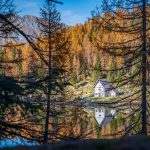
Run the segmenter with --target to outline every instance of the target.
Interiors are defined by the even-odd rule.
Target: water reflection
[[[92,138],[96,139],[101,138],[114,138],[114,136],[113,134],[118,131],[118,132],[124,128],[124,120],[125,120],[122,114],[117,112],[116,110],[102,107],[86,108],[74,107],[70,112],[68,115],[66,115],[64,124],[63,129],[63,135],[67,136],[65,137],[84,138]],[[118,134],[117,136],[122,136]],[[69,115],[69,119],[68,117]]]
[[[100,108],[99,106],[98,108],[94,108],[94,116],[97,122],[100,126],[104,126],[111,122],[116,115],[117,115],[117,111],[115,109],[111,109],[103,107]]]
[[[12,147],[20,145],[23,146],[30,146],[37,145],[37,142],[29,141],[26,140],[22,138],[16,137],[17,138],[8,139],[4,139],[0,141],[0,148],[8,147]]]
[[[58,130],[54,130],[54,134],[50,134],[49,136],[49,140],[51,140],[50,138],[54,139],[55,140],[65,140],[80,139],[93,138],[91,139],[106,138],[115,138],[115,137],[114,133],[123,129],[124,129],[124,118],[121,113],[116,112],[116,110],[102,107],[87,108],[80,106],[82,107],[76,106],[78,107],[70,107],[68,108],[66,113],[54,118],[53,122],[53,126],[51,126],[50,130],[58,128],[56,129]],[[5,146],[14,146],[19,144],[24,145],[34,144],[32,143],[27,143],[29,142],[21,139],[13,139],[13,143],[12,140],[6,140],[2,141],[1,140],[0,145]],[[41,128],[41,133],[43,133],[45,128]],[[42,138],[42,134],[41,135],[37,135]],[[118,134],[116,137],[122,136]],[[35,123],[37,126],[37,121]],[[59,125],[57,127],[55,124]]]

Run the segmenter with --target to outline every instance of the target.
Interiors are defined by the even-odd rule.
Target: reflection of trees
[[[87,112],[86,114],[85,112],[82,108],[78,107],[73,107],[75,108],[68,108],[68,113],[64,115],[66,116],[62,118],[61,119],[62,124],[61,126],[60,135],[59,135],[62,140],[79,139],[83,138],[87,136],[89,131],[90,131],[92,126],[92,122],[90,121],[90,117],[89,119]]]
[[[66,140],[74,140],[86,138],[111,138],[115,136],[118,137],[122,135],[122,134],[115,135],[115,132],[118,131],[119,134],[119,130],[120,131],[123,130],[124,126],[123,123],[124,121],[123,116],[119,115],[110,122],[111,123],[104,126],[100,127],[94,118],[93,114],[89,115],[88,113],[84,111],[84,108],[80,107],[73,107],[71,108],[67,108],[67,109],[66,113],[59,118],[58,121],[60,126],[59,127],[59,131],[57,134],[57,139]]]

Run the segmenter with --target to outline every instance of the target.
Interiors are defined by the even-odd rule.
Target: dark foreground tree
[[[119,71],[121,78],[117,81],[118,88],[124,87],[124,95],[120,97],[120,99],[113,102],[114,107],[119,107],[117,108],[123,110],[127,109],[129,113],[128,112],[127,121],[129,126],[126,129],[126,133],[124,134],[135,133],[135,134],[139,133],[147,135],[147,128],[149,124],[148,122],[149,112],[149,94],[148,85],[149,73],[148,75],[149,69],[149,25],[150,13],[149,9],[150,4],[149,0],[117,0],[103,0],[103,7],[97,9],[97,13],[95,14],[95,18],[99,17],[99,20],[93,21],[93,25],[109,33],[107,41],[102,40],[98,41],[96,38],[98,48],[103,50],[111,55],[115,57],[115,59],[121,58],[123,59],[122,63],[119,68],[112,69],[108,70],[104,69],[106,72],[110,71],[115,73]],[[115,41],[112,39],[113,35],[120,37]],[[125,92],[125,87],[128,88],[128,93]],[[134,79],[138,77],[139,81]],[[117,82],[113,79],[115,84]]]
[[[32,110],[38,106],[35,100],[32,106],[31,97],[31,91],[33,93],[33,88],[34,88],[40,85],[32,82],[22,81],[18,81],[12,77],[6,77],[2,76],[1,79],[0,96],[2,101],[3,101],[1,106],[2,110],[6,110],[6,112],[1,111],[1,134],[5,136],[2,137],[13,136],[21,136],[28,139],[33,139],[37,136],[34,134],[40,131],[30,129],[32,125],[31,123],[29,128],[27,128],[27,122],[23,122],[32,118],[32,120],[34,115],[31,115],[33,112],[37,112]],[[18,26],[17,18],[16,17],[15,12],[15,8],[12,0],[4,0],[0,1],[0,9],[1,7],[0,14],[0,33],[1,39],[5,39],[12,38],[13,35],[17,33],[22,35],[27,41],[33,49],[45,64],[49,66],[49,62],[45,58],[39,49],[34,42],[34,40],[23,32]],[[8,114],[8,109],[13,107],[15,110],[19,105],[19,110],[22,112],[19,116],[21,117],[17,118],[14,118],[18,120],[16,121],[12,121],[8,119],[7,115],[12,119],[12,116]],[[3,59],[3,47],[8,47],[2,43],[1,61],[0,68],[3,75],[4,75],[5,70],[4,72],[3,64],[1,63],[13,63],[11,62],[4,62]],[[68,42],[64,42],[64,44],[60,46],[58,41],[57,49],[61,51],[61,48]],[[57,39],[61,34],[61,29],[60,32],[57,32]],[[8,87],[4,86],[5,82],[6,80],[7,82],[5,83],[9,83]],[[59,54],[61,55],[57,55],[58,57],[58,62],[62,53]],[[62,4],[61,2],[50,0],[51,1]],[[53,71],[56,73],[54,74],[59,74],[58,71]],[[33,95],[34,99],[34,100],[38,97],[34,97],[36,95]],[[23,118],[21,115],[23,112],[23,114],[25,114]],[[4,118],[9,120],[5,122]],[[49,80],[49,78],[45,78],[45,80]],[[63,37],[58,39],[63,40]],[[25,116],[28,114],[30,114],[30,116]],[[6,104],[5,106],[4,102],[5,100]],[[14,111],[12,110],[13,111],[9,111],[10,113]],[[27,96],[29,93],[29,97]],[[17,61],[18,63],[18,60],[14,60]],[[31,111],[29,111],[30,108]],[[12,128],[13,130],[10,129]]]
[[[0,54],[0,108],[0,138],[8,138],[19,136],[28,139],[35,139],[33,132],[37,132],[38,131],[30,127],[33,126],[29,122],[29,120],[33,114],[37,113],[38,104],[34,105],[29,99],[29,91],[27,91],[26,87],[28,86],[27,84],[22,82],[22,77],[21,79],[22,74],[21,63],[22,61],[21,52],[18,46],[23,44],[13,44],[14,39],[18,32],[15,28],[14,28],[16,25],[19,29],[20,25],[20,24],[16,16],[15,9],[15,7],[12,0],[1,0],[0,3],[0,15],[4,17],[0,19],[0,49],[1,47]],[[12,72],[12,68],[17,65],[17,71],[18,75],[16,75]],[[7,57],[10,55],[11,53],[11,57]],[[12,24],[15,26],[13,27]]]
[[[67,72],[64,70],[65,66],[65,62],[67,57],[69,45],[67,37],[65,32],[65,27],[60,21],[60,14],[57,10],[55,4],[49,0],[46,0],[44,5],[40,12],[41,13],[41,17],[38,21],[39,27],[41,33],[39,41],[40,44],[38,46],[40,49],[47,62],[46,71],[45,77],[42,83],[44,84],[46,88],[47,102],[45,128],[44,139],[44,143],[47,143],[49,139],[51,139],[50,135],[51,136],[56,133],[50,132],[50,127],[54,130],[56,131],[57,125],[52,125],[55,121],[57,118],[57,112],[56,112],[54,104],[55,100],[59,99],[59,98],[63,91],[63,84],[64,74]]]

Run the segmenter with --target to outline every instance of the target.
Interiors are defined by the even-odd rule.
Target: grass
[[[68,89],[70,93],[72,93],[73,100],[75,97],[88,97],[92,95],[93,95],[94,91],[94,84],[88,79],[77,83],[73,86],[70,86]]]

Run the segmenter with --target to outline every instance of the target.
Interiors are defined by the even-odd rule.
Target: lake
[[[0,141],[0,148],[7,147],[12,147],[20,145],[25,146],[30,146],[37,145],[37,143],[35,142],[30,142],[22,138],[21,138],[17,137],[19,138],[8,139],[4,139]]]
[[[113,134],[117,131],[119,131],[123,129],[124,127],[124,119],[120,112],[114,115],[110,116],[107,108],[102,107],[96,108],[100,111],[102,110],[106,112],[106,116],[103,118],[103,122],[105,120],[110,120],[101,125],[96,119],[95,116],[95,108],[84,108],[77,106],[79,107],[75,107],[69,108],[69,110],[65,117],[55,118],[55,121],[60,123],[59,136],[60,134],[63,138],[63,140],[72,139],[76,139],[85,138],[83,139],[89,138],[93,139],[106,138],[112,138],[117,137],[122,135],[120,134],[114,136]],[[30,142],[24,139],[18,137],[18,138],[11,139],[7,139],[0,141],[0,147],[10,147],[20,145],[35,145],[38,143],[34,142]],[[110,108],[109,111],[111,111]]]

